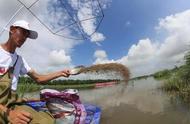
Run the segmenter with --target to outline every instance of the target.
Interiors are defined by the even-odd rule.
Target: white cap
[[[20,27],[29,31],[29,35],[28,38],[35,39],[38,37],[38,33],[37,32],[30,29],[30,26],[28,22],[24,20],[20,20],[15,22],[11,25],[17,27]]]

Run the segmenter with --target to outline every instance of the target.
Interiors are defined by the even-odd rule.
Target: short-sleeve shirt
[[[28,73],[31,69],[31,68],[27,63],[23,57],[19,56],[16,52],[12,53],[10,53],[6,51],[0,46],[0,75],[3,75],[6,71],[7,73],[7,70],[15,64],[17,58],[18,56],[17,64],[16,62],[15,68],[13,72],[12,84],[11,88],[12,90],[16,90],[17,89],[17,85],[18,81],[20,75],[24,75]]]

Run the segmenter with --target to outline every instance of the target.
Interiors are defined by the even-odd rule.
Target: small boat
[[[55,90],[49,89],[45,89],[40,92],[40,96],[41,98],[40,100],[23,102],[21,103],[15,103],[12,105],[27,105],[33,108],[38,111],[50,111],[53,116],[54,116],[56,120],[56,124],[98,124],[100,123],[101,113],[101,108],[98,106],[90,104],[83,104],[80,100],[79,95],[77,90],[73,89],[68,89],[60,92]]]
[[[118,83],[114,81],[109,82],[97,83],[95,84],[95,88],[99,88],[104,87],[112,86]]]

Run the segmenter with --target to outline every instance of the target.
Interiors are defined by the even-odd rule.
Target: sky
[[[24,19],[30,22],[30,27],[39,32],[39,38],[35,41],[28,39],[22,48],[18,49],[17,52],[24,57],[31,67],[37,70],[37,71],[45,73],[66,68],[71,68],[78,65],[90,66],[94,64],[118,62],[129,68],[131,73],[132,77],[150,74],[163,69],[173,68],[174,67],[183,64],[183,58],[185,54],[189,49],[190,39],[190,0],[107,0],[99,0],[104,13],[104,18],[97,31],[91,36],[84,40],[69,39],[55,35],[44,26],[24,7],[19,12],[11,21],[6,27],[6,25],[12,16],[22,5],[16,0],[0,0],[0,23],[1,31],[4,27],[9,28],[10,24],[16,20]],[[48,24],[52,24],[52,32],[60,29],[59,27],[72,23],[72,20],[63,9],[63,5],[58,6],[57,0],[39,0],[34,5],[34,7],[30,8],[38,17]],[[81,0],[80,4],[76,4],[78,0],[61,0],[64,1],[69,1],[67,6],[72,8],[72,11],[75,18],[81,20],[88,18],[95,15],[101,15],[97,5],[97,1],[95,0],[93,4],[89,4],[91,0]],[[82,31],[85,35],[90,35],[96,28],[99,17],[91,20],[85,21],[80,24]],[[82,37],[76,33],[73,33],[74,28],[67,28],[61,32],[64,36],[73,37]],[[0,38],[0,43],[6,42],[8,35],[8,31],[4,31]],[[28,0],[19,0],[22,2],[28,7],[37,0],[26,1]],[[56,17],[51,15],[53,5],[57,7]],[[90,5],[94,6],[90,9]]]

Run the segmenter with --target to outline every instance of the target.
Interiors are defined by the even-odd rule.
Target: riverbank
[[[43,84],[38,84],[31,79],[32,78],[26,77],[21,77],[20,82],[19,82],[17,91],[20,97],[24,96],[24,93],[27,93],[39,91],[43,89],[54,89],[59,90],[70,89],[90,89],[104,87],[111,86],[119,83],[119,80],[56,80],[49,82],[46,83],[42,85]]]
[[[174,69],[160,71],[154,74],[154,77],[155,79],[164,81],[164,83],[162,87],[161,88],[173,97],[174,95],[174,99],[180,99],[181,102],[189,106],[190,106],[190,52],[188,52],[185,56],[184,58],[185,64],[179,67],[172,68]]]
[[[166,92],[171,95],[174,99],[180,99],[181,102],[188,105],[189,107],[190,105],[190,76],[187,72],[187,66],[185,65],[183,66],[182,66],[174,71],[168,71],[168,74],[165,76],[158,78],[157,79],[164,81],[164,83],[162,87],[161,88]]]
[[[188,105],[190,108],[190,57],[187,57],[186,57],[185,61],[187,62],[183,65],[179,67],[177,67],[177,66],[172,69],[167,69],[160,71],[157,72],[153,74],[136,77],[129,80],[132,81],[143,79],[146,79],[150,77],[152,77],[157,80],[162,81],[163,83],[160,88],[170,96],[171,96],[172,100],[176,100],[176,99],[181,101],[181,103]],[[188,55],[190,56],[190,54]]]

